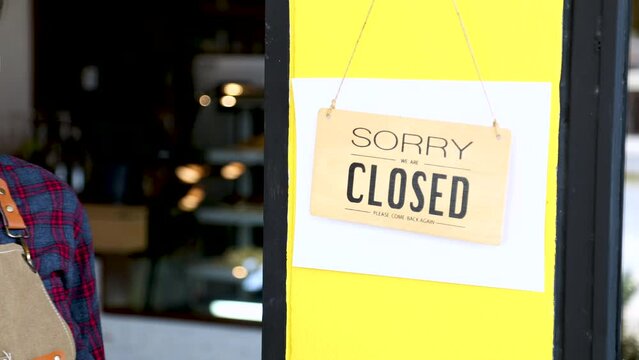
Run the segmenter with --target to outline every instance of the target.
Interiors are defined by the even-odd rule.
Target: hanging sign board
[[[551,89],[549,83],[493,82],[485,84],[500,115],[498,128],[492,127],[479,82],[382,79],[349,79],[342,95],[340,107],[327,116],[325,108],[341,79],[294,78],[292,82],[297,123],[295,127],[295,243],[292,252],[292,265],[296,267],[532,291],[544,291],[544,238],[547,200],[546,189]],[[464,106],[460,106],[459,99],[464,99]]]
[[[322,109],[318,115],[311,203],[311,214],[318,216],[473,242],[496,245],[501,243],[511,138],[510,130],[493,127],[416,119],[337,110]]]

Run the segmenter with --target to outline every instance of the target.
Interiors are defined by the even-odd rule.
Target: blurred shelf
[[[264,99],[261,97],[248,97],[240,96],[236,98],[236,103],[231,107],[227,107],[219,106],[218,108],[220,112],[235,112],[251,110],[256,109],[264,109]],[[218,102],[221,100],[214,98],[213,101]]]
[[[200,279],[237,284],[241,283],[242,279],[239,279],[233,276],[232,271],[232,267],[221,263],[217,263],[208,261],[210,262],[202,262],[190,265],[187,271],[188,275]]]
[[[247,257],[242,263],[242,265],[233,265],[223,256],[204,260],[191,262],[187,267],[187,275],[191,278],[201,280],[234,285],[240,285],[240,291],[248,293],[254,293],[262,289],[263,268],[257,261],[261,261],[254,257]]]
[[[632,68],[628,70],[627,87],[628,92],[639,92],[639,68]]]
[[[635,134],[628,134],[626,141],[626,174],[639,175],[639,135]]]
[[[204,93],[210,91],[212,86],[215,86],[227,81],[241,82],[253,84],[262,87],[264,86],[265,58],[263,54],[256,55],[236,54],[200,54],[195,57],[193,62],[194,86],[196,94]]]
[[[264,152],[262,148],[222,148],[218,149],[211,149],[206,152],[205,159],[209,164],[218,164],[223,165],[235,161],[240,162],[248,166],[260,165],[264,165]]]
[[[243,226],[256,227],[263,226],[263,206],[259,205],[243,205],[226,205],[206,207],[202,207],[197,210],[195,214],[199,222],[211,225],[226,225]]]

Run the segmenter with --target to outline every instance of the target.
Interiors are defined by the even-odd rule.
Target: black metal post
[[[628,0],[567,0],[565,4],[564,33],[564,57],[562,77],[559,182],[556,295],[555,359],[578,360],[608,360],[619,359],[620,321],[620,290],[621,236],[624,164],[625,114],[627,61],[630,11]]]
[[[288,173],[288,131],[289,51],[289,7],[288,0],[266,0],[266,28],[265,127],[265,179],[264,236],[264,273],[262,360],[281,360],[285,358],[286,338],[286,267],[287,233]]]

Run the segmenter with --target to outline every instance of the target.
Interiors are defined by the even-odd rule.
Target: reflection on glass
[[[200,181],[206,172],[205,168],[203,166],[194,164],[190,164],[177,167],[175,172],[177,177],[183,182],[187,184],[194,184]]]
[[[244,91],[244,87],[242,85],[235,83],[229,83],[224,85],[223,89],[223,93],[226,95],[235,96],[240,96],[242,95]]]
[[[235,266],[232,270],[232,274],[235,278],[240,279],[245,279],[248,275],[248,270],[243,266]]]
[[[200,203],[204,200],[205,194],[204,190],[198,187],[194,187],[179,201],[178,206],[180,210],[189,212],[193,211],[199,207]]]
[[[220,98],[220,103],[222,106],[230,108],[235,106],[237,102],[237,100],[234,96],[228,95],[226,95]]]
[[[237,301],[216,300],[210,303],[210,311],[213,316],[221,318],[250,321],[262,321],[262,303],[257,303]]]
[[[203,107],[209,107],[212,101],[211,97],[208,95],[201,95],[199,99],[199,104]]]
[[[223,167],[221,170],[221,175],[224,179],[229,180],[233,180],[238,179],[242,175],[243,175],[246,170],[246,166],[242,163],[238,162],[231,162]]]

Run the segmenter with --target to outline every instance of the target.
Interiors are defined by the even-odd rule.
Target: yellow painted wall
[[[295,135],[294,100],[291,92],[289,163],[290,169],[287,298],[288,305],[287,356],[288,360],[377,359],[496,360],[500,359],[537,360],[552,359],[556,196],[556,168],[558,153],[559,89],[562,52],[562,0],[457,0],[485,81],[539,81],[553,83],[546,222],[545,255],[545,291],[541,293],[489,288],[297,268],[292,267],[295,187]],[[477,80],[451,0],[377,0],[348,77],[400,79]],[[291,22],[291,77],[341,77],[370,4],[370,0],[290,0]]]

